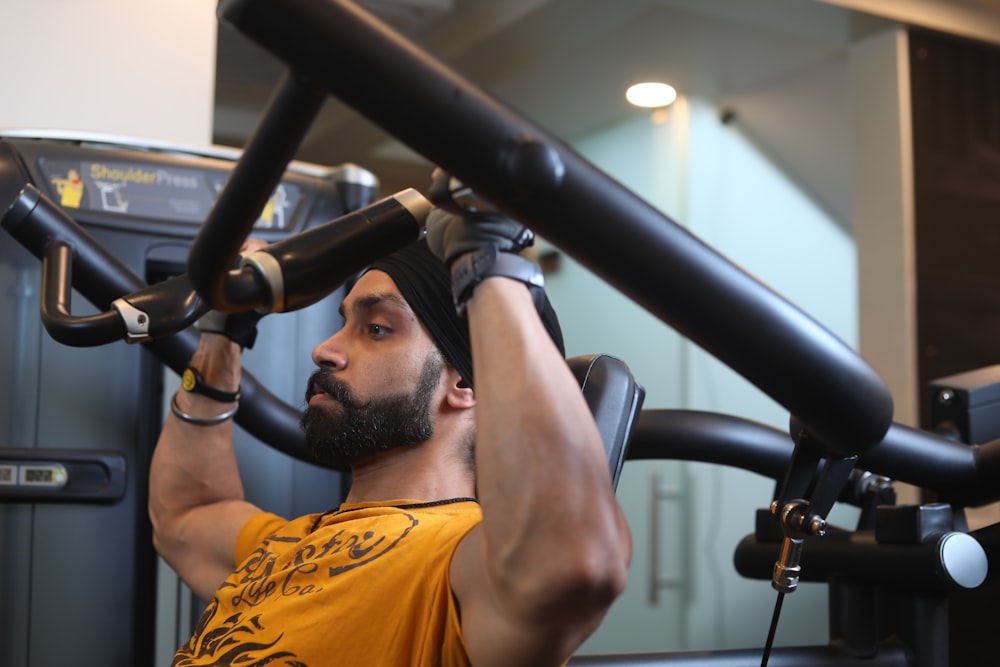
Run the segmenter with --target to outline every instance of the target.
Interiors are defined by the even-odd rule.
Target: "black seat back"
[[[638,418],[644,397],[644,389],[635,379],[627,365],[618,358],[605,354],[570,357],[567,362],[579,382],[586,401],[594,417],[603,440],[608,458],[613,483],[616,488],[634,426]]]

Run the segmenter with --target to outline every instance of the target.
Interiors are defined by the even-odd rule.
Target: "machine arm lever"
[[[216,309],[226,312],[243,312],[262,306],[259,293],[240,289],[242,284],[229,278],[229,269],[239,258],[241,248],[271,193],[277,185],[325,99],[325,95],[290,73],[286,73],[243,151],[230,176],[215,202],[207,219],[195,239],[188,256],[187,272],[196,291]]]
[[[647,409],[640,414],[627,455],[628,460],[659,459],[698,461],[738,467],[781,482],[787,474],[793,445],[788,432],[730,415],[689,410]],[[939,435],[900,424],[892,424],[881,442],[858,456],[858,466],[871,474],[903,482],[936,492],[942,501],[965,507],[980,506],[1000,499],[1000,439],[979,445],[968,445]],[[856,499],[842,497],[841,502],[857,503]]]
[[[221,0],[218,16],[285,62],[291,70],[351,106],[475,192],[569,254],[624,294],[736,371],[803,420],[842,455],[863,451],[879,442],[892,420],[892,398],[886,385],[856,353],[813,320],[707,246],[655,208],[618,184],[566,145],[480,89],[348,0]],[[335,62],[352,62],[351,68],[329,67]],[[736,326],[742,332],[738,340],[729,334]],[[664,288],[684,284],[684,290]]]

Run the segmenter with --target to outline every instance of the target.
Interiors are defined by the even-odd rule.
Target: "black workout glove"
[[[426,219],[427,241],[429,249],[450,267],[461,255],[478,250],[485,246],[493,246],[502,252],[517,253],[533,244],[534,238],[533,232],[518,222],[498,213],[469,212],[461,215],[435,207]]]
[[[245,349],[252,349],[257,336],[257,324],[264,315],[255,310],[239,313],[228,314],[217,310],[210,310],[197,321],[196,326],[203,333],[223,335],[235,342]],[[268,245],[263,240],[247,239],[239,251],[242,257]],[[232,268],[237,268],[240,263],[238,259]]]
[[[467,302],[478,284],[489,276],[502,276],[521,281],[527,285],[540,312],[544,304],[543,277],[537,264],[518,255],[520,251],[534,242],[534,234],[520,223],[497,213],[469,212],[461,215],[436,208],[431,211],[426,221],[428,248],[449,267],[452,275],[452,294],[458,316],[464,316]]]
[[[257,336],[257,322],[264,316],[255,310],[239,313],[228,314],[217,310],[210,310],[197,321],[197,328],[203,333],[211,333],[225,336],[245,349],[252,349]]]

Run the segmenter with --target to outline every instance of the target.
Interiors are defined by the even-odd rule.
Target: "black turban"
[[[443,262],[430,252],[424,240],[419,240],[373,263],[370,268],[382,271],[390,276],[413,311],[427,329],[445,358],[471,387],[473,382],[470,335],[467,321],[456,314],[451,291],[451,277]],[[563,338],[556,314],[546,296],[541,316],[542,322],[561,354],[565,355]]]

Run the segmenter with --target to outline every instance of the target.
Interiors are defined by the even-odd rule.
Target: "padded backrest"
[[[616,488],[634,426],[639,415],[644,397],[644,388],[638,383],[625,363],[618,358],[605,354],[571,357],[567,362],[579,382],[586,401],[594,417],[603,440],[608,458],[613,483]]]

